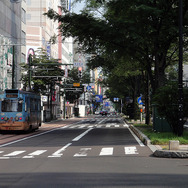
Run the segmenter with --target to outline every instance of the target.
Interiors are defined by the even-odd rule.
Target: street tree
[[[58,60],[57,59],[49,58],[47,55],[46,51],[43,49],[39,48],[36,52],[35,50],[35,54],[32,58],[30,64],[29,63],[25,64],[21,64],[23,72],[25,73],[26,71],[26,74],[22,74],[22,78],[21,79],[23,83],[24,87],[22,87],[26,90],[29,85],[29,71],[31,71],[31,78],[30,82],[32,82],[32,87],[31,89],[35,92],[39,93],[44,94],[47,89],[47,87],[52,89],[52,87],[54,87],[56,83],[61,81],[62,77],[64,76],[64,72],[58,64]]]
[[[166,74],[166,69],[170,66],[174,66],[178,61],[178,37],[179,33],[178,18],[179,12],[178,1],[173,0],[169,1],[157,0],[142,0],[144,1],[136,0],[117,0],[113,1],[105,0],[95,1],[91,0],[87,0],[86,8],[79,14],[71,13],[65,11],[65,14],[60,15],[51,9],[46,14],[50,19],[54,19],[61,23],[59,28],[64,38],[71,36],[75,38],[78,42],[82,44],[83,50],[87,53],[92,55],[88,65],[92,68],[102,67],[104,71],[112,73],[119,64],[129,65],[130,62],[138,65],[137,69],[144,72],[146,85],[151,87],[150,93],[155,94],[156,90],[165,84],[167,79]],[[188,22],[188,16],[187,12],[188,6],[188,1],[184,0],[183,2],[184,50],[187,46]],[[125,67],[124,72],[130,71]],[[98,11],[100,7],[102,7],[102,11]],[[147,91],[147,96],[149,95]]]

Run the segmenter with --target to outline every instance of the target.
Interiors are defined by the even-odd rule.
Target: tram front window
[[[22,112],[22,103],[20,103],[17,99],[15,100],[6,100],[2,101],[2,105],[1,108],[2,112]]]

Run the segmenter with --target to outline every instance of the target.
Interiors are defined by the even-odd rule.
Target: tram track
[[[77,118],[73,119],[61,120],[52,121],[48,123],[43,123],[41,127],[39,127],[39,129],[33,132],[27,133],[21,132],[11,131],[11,133],[4,131],[5,132],[0,132],[0,148],[1,146],[1,145],[24,138],[34,135],[40,134],[42,133],[50,130],[59,128],[64,126],[68,124],[72,124],[78,122],[79,120],[86,119],[84,118]]]

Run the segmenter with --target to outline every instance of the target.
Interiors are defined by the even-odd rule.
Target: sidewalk
[[[152,145],[150,139],[139,130],[135,127],[134,128],[133,123],[137,123],[140,124],[145,122],[136,121],[136,122],[130,121],[132,122],[126,122],[129,124],[129,128],[133,131],[142,142],[152,150],[153,154],[153,156],[157,157],[168,158],[188,158],[188,145],[179,145],[179,149],[177,150],[171,150],[165,149],[165,150],[159,145]],[[124,121],[126,121],[125,119]]]

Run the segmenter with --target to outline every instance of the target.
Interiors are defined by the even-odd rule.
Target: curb
[[[187,151],[172,150],[157,150],[152,154],[156,157],[171,158],[188,158],[188,151],[186,152]]]
[[[139,130],[131,124],[130,123],[126,123],[130,126],[129,127],[134,133],[144,144],[150,148],[153,153],[154,158],[155,157],[166,158],[188,158],[188,151],[174,150],[164,150],[160,149],[156,146],[151,144],[151,140]]]

